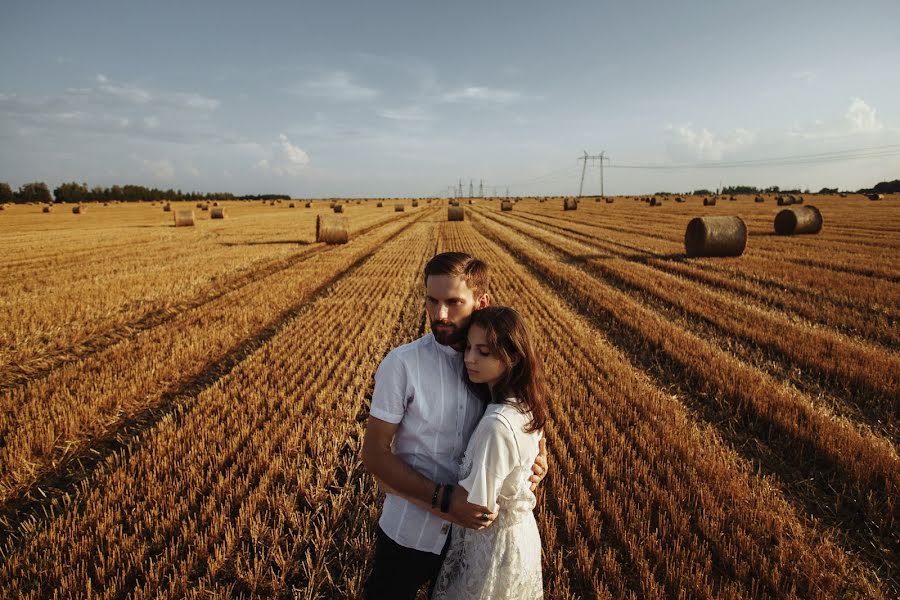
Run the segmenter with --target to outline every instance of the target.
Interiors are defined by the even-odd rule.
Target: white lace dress
[[[460,466],[460,485],[469,492],[468,501],[500,512],[491,526],[480,531],[453,526],[450,547],[437,579],[431,600],[467,599],[516,600],[543,598],[541,563],[541,542],[533,512],[536,500],[528,481],[538,450],[539,432],[525,433],[522,428],[530,421],[530,414],[522,414],[513,404],[489,404],[471,437]]]

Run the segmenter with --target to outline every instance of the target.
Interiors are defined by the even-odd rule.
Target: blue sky
[[[396,196],[446,194],[455,181],[484,180],[485,193],[573,194],[578,192],[581,152],[607,152],[604,187],[607,194],[636,194],[733,184],[858,188],[900,175],[900,1],[722,2],[260,2],[3,2],[0,6],[0,179],[15,187],[37,179],[53,186],[74,179],[94,186],[130,183],[187,190],[291,194],[295,196]],[[739,167],[719,163],[817,154],[894,145],[865,159]],[[584,193],[599,193],[599,165],[595,160],[587,170]],[[691,166],[673,169],[629,169],[625,166]]]

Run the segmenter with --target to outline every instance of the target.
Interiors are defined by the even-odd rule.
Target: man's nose
[[[449,311],[449,307],[445,304],[442,304],[441,306],[440,304],[438,316],[439,320],[444,320],[448,318]]]

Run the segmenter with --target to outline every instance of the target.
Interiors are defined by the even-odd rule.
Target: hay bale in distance
[[[400,204],[396,205],[395,206],[395,212],[404,212],[404,206]]]
[[[344,205],[336,204],[333,208],[334,213],[343,213],[344,211]]]
[[[214,207],[211,212],[211,219],[226,219],[225,207]]]
[[[743,220],[735,216],[707,216],[693,218],[688,224],[685,234],[685,249],[688,257],[725,257],[740,256],[746,247],[747,229]]]
[[[797,204],[802,204],[804,203],[804,199],[803,197],[798,195],[799,196],[794,197],[794,203]]]
[[[164,212],[171,212],[172,208],[170,204],[168,203],[166,203],[162,208]]]
[[[305,208],[311,208],[312,204],[309,201],[305,203]]]
[[[448,207],[448,221],[464,221],[464,207],[452,207]]]
[[[764,196],[758,195],[754,198],[755,203],[763,203],[765,200]]]
[[[563,207],[564,211],[577,210],[577,200],[574,198],[565,198],[564,201],[564,205]]]
[[[52,207],[48,205],[46,206],[44,206],[42,210],[43,213],[49,213],[52,211]]]
[[[452,206],[459,206],[459,200],[457,199],[452,199],[449,201],[449,205]]]
[[[379,201],[378,203],[377,201],[376,207],[379,208],[383,207],[383,202]]]
[[[879,201],[883,199],[883,194],[871,193],[866,195],[867,198],[871,201]]]
[[[658,206],[662,206],[663,202],[663,200],[661,199],[657,199],[656,197],[652,197],[650,201],[649,206],[653,207]]]
[[[715,206],[716,204],[716,198],[714,197],[705,197],[703,201],[703,205],[706,206]]]
[[[685,198],[680,196],[675,198],[675,202],[678,203],[683,203],[685,202]]]
[[[417,200],[413,200],[411,204],[412,208],[413,206],[414,208],[419,206],[419,204]]]
[[[75,214],[83,214],[87,211],[87,207],[79,204],[72,207],[72,213]]]
[[[201,210],[204,211],[209,211],[209,207],[210,208],[208,204],[204,204],[201,206]]]
[[[501,211],[512,211],[512,204],[509,200],[505,200],[501,202]]]
[[[339,217],[331,215],[318,215],[316,225],[316,241],[331,244],[340,244],[347,243],[349,239],[349,221],[347,217]]]
[[[174,221],[175,227],[179,227],[194,226],[194,212],[189,209],[184,209],[182,210],[176,210],[174,214]]]
[[[819,210],[815,207],[811,205],[806,205],[801,207],[789,208],[779,211],[774,220],[774,229],[776,234],[781,235],[808,234],[814,234],[820,232],[823,226],[823,219]]]
[[[605,203],[610,204],[614,202],[614,198],[610,197],[608,197],[605,199]]]
[[[784,196],[780,195],[776,197],[776,202],[778,206],[788,206],[793,204],[793,198],[790,196]]]
[[[295,203],[292,202],[288,204],[289,209],[290,208],[294,208],[296,207]]]

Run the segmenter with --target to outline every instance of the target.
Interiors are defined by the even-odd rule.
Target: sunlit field
[[[775,195],[721,197],[710,207],[700,197],[666,198],[657,207],[639,197],[581,198],[575,210],[564,210],[562,197],[521,199],[502,212],[500,199],[460,199],[464,221],[448,221],[447,199],[340,200],[350,239],[345,245],[316,242],[316,217],[334,214],[329,201],[220,202],[224,220],[194,203],[87,204],[81,215],[68,206],[7,205],[0,215],[0,587],[7,598],[206,598],[213,597],[356,598],[370,566],[381,495],[359,460],[374,372],[385,353],[426,333],[421,269],[437,251],[466,251],[492,266],[492,301],[522,311],[535,333],[553,394],[547,432],[551,471],[540,488],[536,513],[543,543],[544,588],[548,598],[895,598],[900,596],[898,499],[900,495],[900,194],[870,202],[864,195],[803,195],[824,217],[821,233],[789,236],[774,235]],[[748,229],[746,249],[738,258],[685,258],[684,235],[689,219],[703,215],[740,215]],[[194,226],[174,227],[174,213],[192,209]]]

